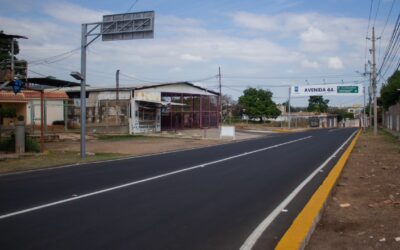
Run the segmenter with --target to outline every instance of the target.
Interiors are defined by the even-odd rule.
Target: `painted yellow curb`
[[[360,130],[327,177],[308,202],[281,239],[275,249],[278,250],[287,250],[302,249],[304,248],[320,218],[321,213],[324,206],[346,163],[362,131]]]

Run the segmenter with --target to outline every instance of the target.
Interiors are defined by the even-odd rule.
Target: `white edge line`
[[[10,217],[22,214],[41,209],[61,204],[77,200],[96,195],[115,190],[124,188],[130,186],[136,185],[141,183],[173,175],[193,170],[198,168],[202,168],[211,165],[222,162],[263,151],[274,148],[289,144],[311,138],[313,136],[309,136],[301,138],[295,140],[289,141],[271,146],[240,154],[224,158],[214,161],[197,165],[179,170],[174,171],[167,173],[135,181],[112,187],[100,190],[93,192],[80,195],[79,196],[48,203],[42,205],[29,208],[5,214],[0,216],[0,220]]]
[[[335,156],[350,140],[358,130],[356,130],[334,153],[302,182],[275,208],[257,227],[248,237],[239,250],[251,250],[254,246],[262,234],[269,226],[274,220],[281,212],[281,211],[287,207],[287,206],[295,197],[314,177],[314,176],[318,174],[320,170],[326,166]]]

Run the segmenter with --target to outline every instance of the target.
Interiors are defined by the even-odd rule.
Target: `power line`
[[[387,18],[385,22],[384,26],[380,35],[382,38],[382,34],[383,35],[387,25],[393,9],[394,5],[396,1],[397,0],[392,0],[392,2],[389,12],[387,16]]]
[[[30,61],[27,62],[30,64],[36,64],[49,63],[53,63],[61,60],[58,59],[65,57],[65,56],[69,57],[71,53],[76,53],[79,49],[80,51],[80,47],[73,49],[69,51],[65,52],[52,56],[44,58],[34,60]]]
[[[47,77],[47,76],[41,73],[39,73],[35,71],[28,69],[28,71],[41,76],[46,77]]]
[[[366,57],[367,59],[367,51],[368,47],[367,42],[367,38],[369,33],[371,18],[373,4],[373,0],[371,0],[370,3],[370,7],[369,14],[368,23],[366,35],[365,38],[366,36],[365,47],[365,57],[364,61],[366,62],[367,61]]]
[[[286,79],[294,79],[305,78],[309,79],[314,78],[337,78],[350,77],[361,77],[358,75],[354,74],[344,75],[346,74],[338,75],[311,75],[305,76],[307,75],[299,76],[301,75],[297,76],[243,76],[231,75],[227,74],[229,75],[224,75],[223,78],[230,79],[279,79],[277,80],[281,79],[285,80]]]
[[[374,19],[373,26],[374,27],[375,27],[376,19],[379,12],[381,1],[382,0],[379,0],[377,8]]]
[[[396,21],[390,40],[386,48],[380,67],[379,66],[378,74],[380,73],[384,76],[386,76],[386,74],[392,66],[393,62],[397,55],[400,48],[400,14],[399,14]]]
[[[135,1],[134,1],[132,5],[128,8],[126,12],[127,12],[127,13],[131,11],[133,7],[137,4],[138,0],[137,0]]]

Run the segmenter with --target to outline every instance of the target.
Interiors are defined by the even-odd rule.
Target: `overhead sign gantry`
[[[362,84],[322,84],[318,85],[296,85],[291,87],[291,95],[295,97],[296,96],[317,96],[321,95],[338,96],[363,95],[363,88]]]
[[[101,36],[103,41],[129,40],[136,39],[145,39],[154,38],[154,18],[155,16],[154,11],[144,11],[146,12],[123,13],[119,14],[105,15],[102,22],[88,23],[82,24],[81,49],[81,72],[71,74],[74,78],[81,81],[81,91],[80,95],[81,99],[81,126],[80,137],[81,141],[80,148],[80,152],[81,158],[85,158],[86,152],[86,88],[86,51],[88,46],[98,38]],[[88,37],[93,37],[89,42],[88,41]]]

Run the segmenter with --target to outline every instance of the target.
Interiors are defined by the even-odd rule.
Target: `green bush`
[[[39,143],[35,140],[31,138],[26,136],[25,141],[25,151],[28,152],[36,152],[36,153],[40,152],[40,147]]]
[[[11,137],[7,138],[3,138],[0,142],[0,151],[7,152],[15,152],[15,138],[13,134]]]
[[[15,135],[13,134],[8,138],[3,138],[0,142],[0,151],[5,152],[15,152]],[[39,143],[35,140],[27,136],[25,138],[25,152],[40,152],[40,147]]]

